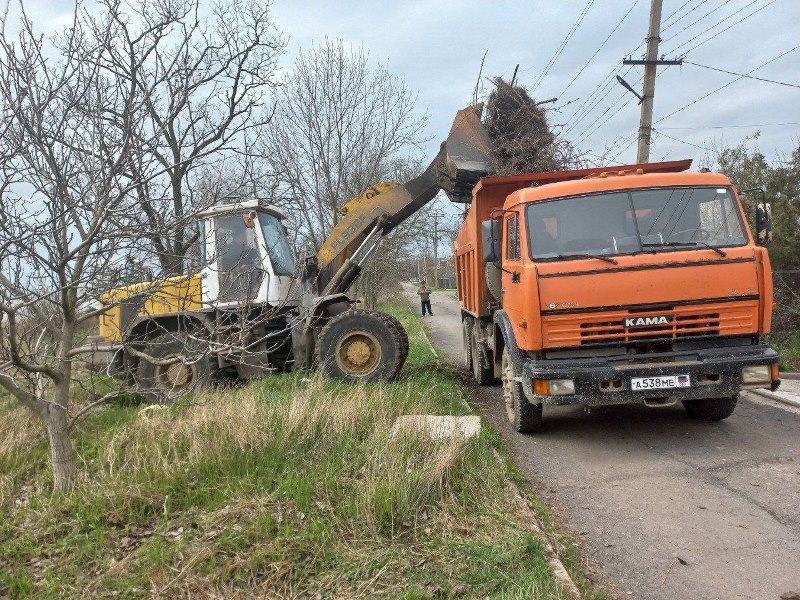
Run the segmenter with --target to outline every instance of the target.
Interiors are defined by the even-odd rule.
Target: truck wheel
[[[140,392],[150,404],[169,404],[182,397],[209,387],[213,379],[215,371],[212,358],[206,348],[202,348],[202,343],[194,340],[186,333],[168,332],[146,342],[141,347],[142,351],[158,361],[181,357],[177,362],[162,364],[151,362],[143,357],[139,358],[135,378]]]
[[[730,397],[693,400],[688,400],[681,402],[690,416],[696,419],[706,421],[721,421],[731,416],[735,409],[738,399],[738,395]]]
[[[463,358],[465,367],[468,371],[473,368],[472,351],[472,338],[473,322],[471,317],[464,317],[462,321]]]
[[[525,396],[520,383],[514,380],[513,367],[507,349],[504,349],[501,357],[502,379],[502,388],[507,417],[513,428],[520,433],[530,433],[540,431],[542,427],[542,420],[543,408],[541,404],[535,405],[531,404]]]
[[[403,336],[397,328],[377,312],[357,309],[351,309],[340,314],[329,321],[319,334],[317,361],[320,368],[325,376],[347,381],[368,383],[383,381],[388,382],[395,379],[403,365],[404,359],[404,347]]]
[[[475,379],[480,386],[489,385],[494,382],[494,373],[493,366],[483,350],[481,348],[478,338],[479,326],[473,323],[471,339],[471,352],[472,368]],[[483,365],[488,363],[488,367]]]

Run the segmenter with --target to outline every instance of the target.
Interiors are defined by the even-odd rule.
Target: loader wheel
[[[721,421],[731,416],[735,409],[738,399],[738,395],[729,397],[681,401],[688,414],[695,419],[706,421]]]
[[[353,382],[362,382],[367,383],[394,380],[402,367],[407,349],[407,345],[402,335],[392,319],[387,319],[380,313],[366,310],[352,309],[340,314],[329,321],[319,334],[317,363],[325,376]]]
[[[146,401],[152,404],[169,404],[182,397],[210,386],[214,375],[212,359],[208,354],[207,349],[201,348],[202,344],[194,340],[188,334],[168,332],[145,343],[141,350],[158,361],[181,357],[178,361],[165,364],[151,362],[145,358],[140,358],[136,374],[136,382]]]
[[[490,359],[482,349],[478,339],[478,333],[480,328],[477,324],[473,324],[471,339],[471,350],[472,368],[475,379],[478,384],[482,386],[493,384],[495,380],[493,366]]]
[[[473,322],[471,317],[465,317],[462,321],[462,331],[463,353],[464,366],[467,370],[471,370],[473,368],[472,347],[472,338]]]
[[[401,349],[401,365],[405,363],[409,352],[409,339],[405,329],[398,319],[386,313],[380,312],[376,312],[388,326],[393,329],[399,338],[401,343],[400,347]]]
[[[513,367],[507,349],[504,349],[501,357],[502,379],[502,388],[507,417],[513,428],[520,433],[529,433],[540,431],[542,427],[542,420],[543,408],[541,404],[535,405],[531,404],[525,396],[521,384],[514,380]]]

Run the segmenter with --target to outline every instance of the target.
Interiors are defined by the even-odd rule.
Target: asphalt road
[[[710,424],[689,419],[680,405],[656,409],[634,406],[600,408],[590,411],[567,407],[545,407],[545,431],[531,435],[517,434],[507,424],[499,386],[477,389],[474,400],[481,411],[503,436],[520,470],[541,492],[560,522],[581,545],[592,570],[621,597],[655,599],[778,599],[788,591],[800,592],[800,411],[744,392],[734,415],[723,422]],[[462,344],[458,304],[453,293],[436,292],[432,295],[433,317],[424,317],[435,340],[450,362],[460,367]],[[416,299],[415,289],[407,290]]]

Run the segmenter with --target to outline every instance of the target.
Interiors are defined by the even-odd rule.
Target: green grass
[[[544,540],[521,518],[509,488],[510,462],[497,461],[493,449],[502,449],[498,436],[488,427],[475,439],[433,442],[421,434],[391,435],[393,420],[400,414],[466,414],[466,390],[452,371],[440,365],[422,336],[422,325],[406,305],[388,307],[406,326],[411,340],[409,358],[399,381],[388,386],[346,386],[298,373],[273,376],[244,386],[218,391],[169,407],[148,407],[129,401],[101,409],[82,420],[74,438],[82,481],[71,495],[53,495],[43,433],[30,425],[30,416],[4,398],[0,403],[0,596],[52,598],[73,597],[309,597],[476,598],[562,598],[546,561]]]
[[[800,371],[800,331],[796,331],[791,333],[782,332],[773,334],[770,339],[770,343],[778,352],[780,356],[780,369],[783,371],[796,372]]]

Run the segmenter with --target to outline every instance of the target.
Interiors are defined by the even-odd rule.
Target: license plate
[[[660,389],[666,389],[690,387],[690,379],[688,375],[670,375],[666,376],[631,378],[631,389],[634,391]]]

